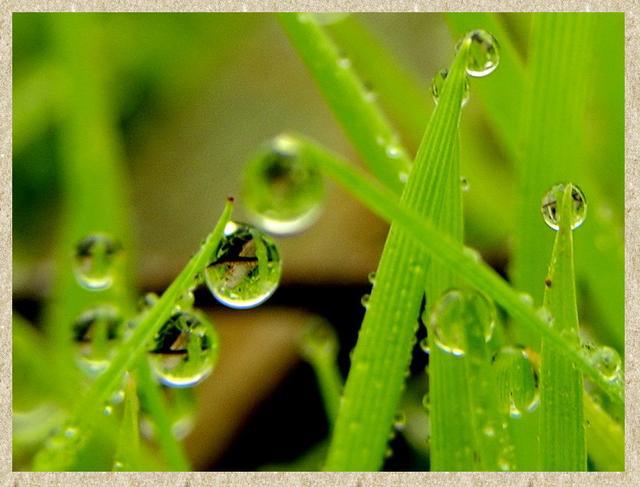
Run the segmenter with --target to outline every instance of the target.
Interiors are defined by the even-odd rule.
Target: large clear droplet
[[[490,340],[495,329],[496,313],[494,305],[483,295],[476,291],[452,289],[441,296],[434,306],[430,318],[431,325],[434,335],[434,342],[441,350],[456,356],[461,356],[465,354],[467,349],[468,336],[476,331],[471,328],[481,326],[480,331],[486,343]]]
[[[279,283],[282,269],[282,264],[278,250],[273,240],[260,231],[250,225],[230,222],[225,227],[223,239],[214,253],[211,262],[205,270],[205,280],[208,287],[217,300],[228,307],[239,309],[251,308],[259,305],[268,299],[275,291]]]
[[[622,370],[622,361],[617,351],[607,346],[596,347],[591,356],[591,362],[599,372],[605,380],[612,382],[620,378]]]
[[[303,231],[313,224],[319,217],[324,197],[324,185],[321,173],[315,162],[301,154],[299,142],[292,136],[285,134],[277,137],[268,145],[260,149],[257,155],[245,167],[242,191],[244,204],[252,219],[258,226],[273,234],[286,235]]]
[[[538,381],[534,366],[527,353],[524,349],[510,346],[505,346],[495,355],[493,363],[496,371],[500,405],[514,418],[522,416],[523,412],[530,412],[536,409],[539,403]]]
[[[586,197],[579,187],[570,183],[560,183],[551,187],[544,196],[541,203],[541,210],[544,220],[549,227],[555,230],[559,230],[559,203],[563,196],[567,184],[571,185],[571,198],[572,200],[570,220],[572,229],[579,227],[584,221],[586,217],[587,205]]]
[[[465,35],[458,43],[455,50],[458,51],[464,43],[469,43],[466,70],[467,74],[474,77],[484,77],[491,73],[497,68],[500,59],[499,52],[499,47],[495,38],[489,33],[483,30],[473,30]]]
[[[113,282],[114,264],[115,261],[122,251],[122,246],[116,241],[106,234],[95,233],[84,238],[76,245],[74,260],[74,273],[79,284],[85,288],[91,290],[101,290],[109,288]]]
[[[438,71],[432,80],[431,87],[431,91],[434,102],[437,106],[445,81],[448,75],[448,70],[444,68]],[[465,76],[464,85],[464,91],[462,96],[461,105],[463,107],[468,103],[470,94],[469,83],[467,78]]]
[[[123,318],[114,306],[104,305],[88,309],[78,316],[73,325],[73,338],[76,348],[77,363],[86,374],[92,377],[96,376],[107,368],[121,339],[123,331]]]
[[[156,376],[161,383],[171,387],[190,387],[200,382],[208,376],[217,362],[218,356],[218,336],[212,324],[201,313],[180,311],[173,314],[155,335],[149,353],[149,363]]]

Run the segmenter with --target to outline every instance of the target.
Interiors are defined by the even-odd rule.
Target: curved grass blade
[[[540,375],[540,451],[543,471],[586,471],[586,449],[584,432],[583,387],[582,375],[567,358],[557,350],[548,346],[547,340],[543,339],[542,344]],[[579,330],[574,277],[572,221],[573,185],[567,183],[558,207],[559,229],[556,236],[544,294],[544,306],[550,312],[552,319],[551,326],[562,335],[579,346]]]
[[[399,138],[375,103],[351,67],[351,60],[341,56],[339,50],[310,13],[280,13],[278,17],[291,42],[298,52],[318,84],[329,105],[345,131],[363,158],[364,162],[381,181],[399,193],[402,189],[401,173],[408,173],[411,163],[400,143]]]
[[[612,403],[619,406],[624,405],[624,385],[605,380],[591,361],[578,347],[549,326],[527,302],[522,300],[520,293],[515,290],[486,263],[476,261],[474,257],[465,253],[461,245],[437,230],[432,222],[400,202],[392,192],[372,179],[362,171],[355,168],[335,154],[323,148],[311,140],[301,137],[301,150],[308,151],[309,157],[315,158],[324,172],[343,186],[356,198],[375,213],[389,222],[397,223],[429,252],[432,258],[441,262],[463,278],[471,285],[484,292],[507,311],[511,317],[518,320],[532,332],[546,339],[548,343],[565,356],[611,399]]]

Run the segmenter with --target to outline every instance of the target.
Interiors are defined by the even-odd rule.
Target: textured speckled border
[[[5,485],[94,485],[108,483],[112,485],[169,485],[192,486],[219,483],[226,485],[359,485],[451,484],[459,485],[537,485],[580,484],[605,485],[638,484],[640,479],[640,419],[637,414],[640,401],[639,360],[640,296],[640,205],[640,101],[639,66],[640,62],[639,33],[640,6],[636,0],[596,0],[592,1],[554,0],[521,1],[509,0],[406,1],[402,0],[288,1],[258,0],[249,1],[157,0],[0,0],[0,291],[0,434],[2,440],[0,450],[0,477]],[[23,11],[279,11],[432,11],[625,11],[626,69],[626,92],[625,228],[626,250],[626,473],[487,473],[448,474],[444,473],[301,473],[149,473],[145,474],[113,473],[12,473],[11,468],[11,313],[12,191],[11,168],[11,56],[12,12]]]

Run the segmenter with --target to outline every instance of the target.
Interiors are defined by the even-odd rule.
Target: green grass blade
[[[327,417],[331,430],[333,430],[338,411],[343,388],[343,380],[337,363],[338,345],[338,339],[332,326],[320,317],[316,317],[305,326],[301,335],[299,344],[301,356],[312,366],[318,382]]]
[[[140,468],[140,455],[139,418],[139,402],[135,382],[129,379],[125,388],[125,393],[123,413],[114,461],[113,470],[118,471],[138,471]]]
[[[120,348],[108,367],[95,381],[87,392],[77,404],[69,422],[72,428],[77,429],[81,435],[85,435],[85,430],[90,429],[91,421],[122,380],[123,374],[142,358],[145,352],[145,348],[153,336],[168,319],[173,311],[175,304],[193,284],[196,277],[205,268],[222,237],[224,228],[230,217],[233,206],[233,201],[230,197],[217,223],[200,248],[154,305],[148,310],[127,341]],[[61,455],[55,454],[54,462],[58,469],[64,469],[73,458],[78,449],[82,446],[82,436],[62,440]],[[36,457],[35,465],[50,465],[49,453],[46,447],[39,452],[40,458]]]
[[[574,365],[557,350],[549,347],[545,339],[542,344],[540,379],[540,450],[543,471],[586,471],[586,450],[584,430],[583,395],[583,384],[581,372],[575,369]],[[545,287],[544,305],[553,318],[552,325],[554,329],[579,345],[579,330],[574,277],[572,221],[573,217],[572,184],[566,184],[562,197],[562,201],[558,201],[559,229],[556,235],[551,262]]]
[[[355,197],[376,214],[388,221],[397,223],[429,252],[432,258],[446,264],[451,270],[465,279],[467,283],[483,291],[507,311],[512,318],[518,320],[532,332],[546,339],[548,343],[562,353],[611,399],[612,403],[620,406],[624,405],[624,386],[619,383],[612,383],[604,378],[585,353],[573,343],[565,338],[538,315],[535,309],[522,299],[521,294],[515,290],[486,263],[476,261],[474,257],[466,253],[461,245],[437,230],[431,221],[399,202],[396,195],[372,179],[362,171],[353,167],[338,156],[308,139],[301,138],[301,150],[308,151],[309,157],[316,158],[324,172],[343,186]]]
[[[138,362],[136,377],[139,384],[140,394],[143,399],[156,428],[157,436],[157,440],[164,454],[169,470],[176,471],[189,471],[189,462],[184,452],[173,433],[172,424],[165,403],[161,388],[157,383],[150,368],[148,361],[144,358]]]
[[[426,275],[426,259],[418,244],[396,225],[392,224],[376,274],[376,281],[371,294],[357,344],[353,352],[352,362],[327,460],[326,470],[376,470],[382,466],[389,433],[401,394],[415,336],[419,309],[423,295]],[[442,202],[451,196],[451,189],[446,182],[457,172],[449,167],[454,156],[465,76],[464,66],[466,50],[462,48],[450,71],[438,106],[427,128],[412,171],[402,196],[402,202],[422,214],[439,215]],[[461,238],[461,214],[459,214],[459,234]],[[460,191],[459,178],[456,183],[458,196]]]
[[[316,81],[338,120],[367,165],[378,178],[397,192],[402,191],[401,172],[407,173],[410,166],[410,160],[401,145],[397,135],[366,90],[364,86],[351,67],[350,60],[341,56],[337,47],[318,24],[312,14],[281,13],[278,17],[291,42],[295,47]]]
[[[599,471],[624,471],[625,461],[625,451],[624,431],[623,427],[610,417],[605,410],[586,393],[584,395],[584,408],[586,420],[586,439],[589,456]]]

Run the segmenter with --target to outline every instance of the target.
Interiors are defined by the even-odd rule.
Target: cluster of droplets
[[[443,294],[434,305],[429,318],[433,335],[433,340],[440,350],[458,357],[465,355],[468,347],[469,337],[476,332],[472,327],[482,327],[479,332],[486,343],[490,340],[494,332],[496,320],[496,312],[495,307],[491,301],[478,291],[470,290],[451,289]]]
[[[313,159],[302,150],[300,142],[291,135],[284,134],[274,138],[271,142],[260,148],[258,152],[245,167],[242,191],[244,204],[252,220],[260,227],[273,234],[286,235],[303,231],[313,224],[320,216],[324,194],[324,183],[319,169]]]
[[[494,71],[497,67],[500,59],[498,43],[494,37],[489,33],[483,30],[475,30],[468,33],[460,39],[456,46],[456,53],[463,47],[467,49],[465,70],[467,75],[473,77],[483,77],[488,75]],[[432,81],[431,86],[431,93],[435,104],[437,105],[443,90],[449,72],[447,68],[442,68],[437,72]],[[463,91],[461,101],[461,106],[465,106],[469,100],[469,80],[465,77],[463,84]]]
[[[541,212],[545,222],[549,227],[556,231],[560,229],[559,214],[560,204],[566,189],[571,190],[571,210],[569,213],[569,225],[572,230],[580,226],[584,221],[586,217],[587,207],[587,203],[585,195],[579,187],[571,183],[559,183],[552,186],[544,195],[541,202]],[[571,188],[567,189],[567,184]]]
[[[282,269],[282,264],[277,246],[272,239],[254,227],[246,224],[230,222],[225,226],[223,238],[213,254],[204,272],[206,285],[217,300],[228,307],[239,309],[251,308],[259,305],[265,301],[275,292],[280,280]]]

